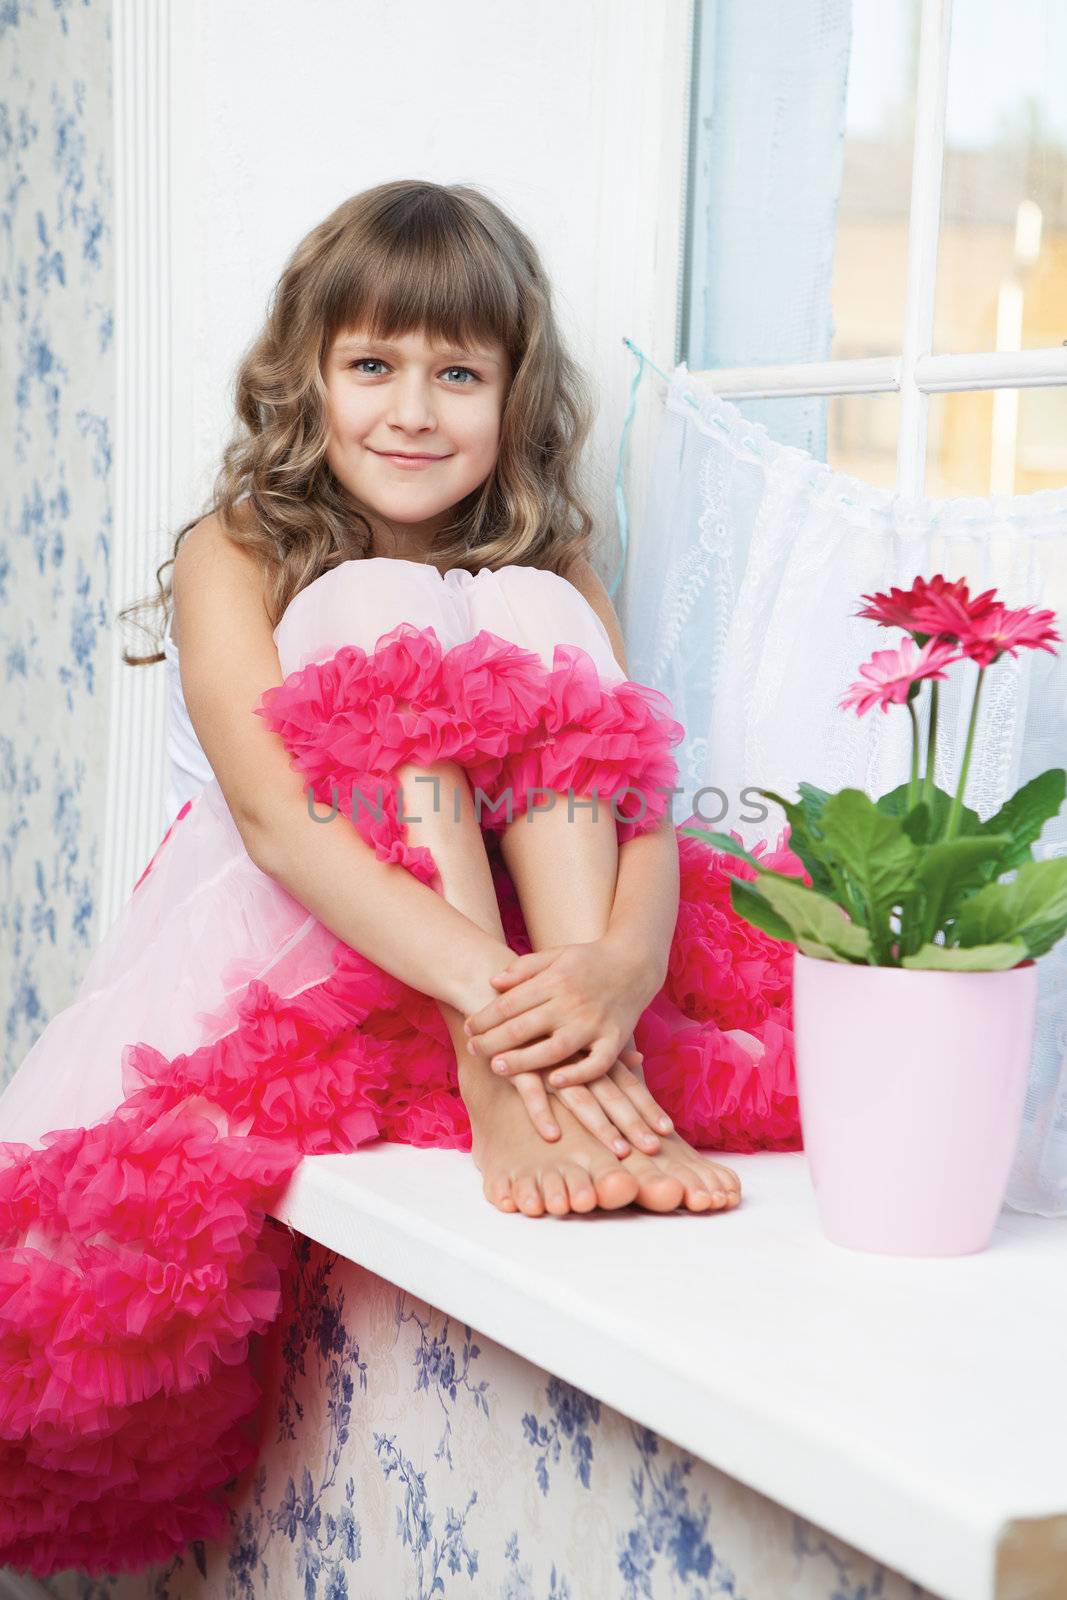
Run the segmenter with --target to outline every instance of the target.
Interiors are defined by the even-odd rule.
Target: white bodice
[[[165,798],[166,826],[170,826],[182,805],[201,791],[205,784],[212,781],[214,774],[192,725],[184,699],[180,677],[178,647],[171,637],[169,617],[163,642],[166,679],[166,724],[167,782]]]

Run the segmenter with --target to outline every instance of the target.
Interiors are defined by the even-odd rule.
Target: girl
[[[788,951],[732,915],[727,867],[671,821],[680,728],[662,694],[629,680],[618,622],[586,556],[591,525],[576,479],[590,414],[581,378],[561,347],[543,269],[528,237],[475,189],[395,181],[349,199],[297,247],[237,380],[240,433],[225,453],[211,512],[177,534],[163,654],[174,667],[174,783],[188,792],[68,1007],[51,1021],[0,1098],[0,1428],[4,1458],[0,1561],[40,1576],[74,1564],[96,1573],[139,1569],[225,1527],[227,1490],[256,1454],[252,1342],[276,1318],[290,1235],[267,1215],[305,1153],[354,1150],[374,1137],[471,1151],[492,1204],[531,1216],[614,1208],[729,1210],[739,1202],[737,1174],[692,1147],[799,1149],[789,1030]]]

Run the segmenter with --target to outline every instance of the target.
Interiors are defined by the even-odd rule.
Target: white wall
[[[591,371],[600,405],[590,459],[595,485],[600,571],[610,578],[617,559],[613,481],[618,441],[636,363],[621,341],[627,334],[662,366],[674,363],[688,80],[689,0],[542,0],[529,6],[474,0],[343,1],[187,0],[150,7],[149,0],[116,0],[116,95],[140,99],[146,86],[118,64],[141,55],[169,88],[160,117],[158,181],[131,188],[130,265],[125,310],[134,322],[136,281],[151,257],[142,240],[158,232],[169,271],[148,269],[148,298],[161,297],[169,342],[158,354],[157,389],[147,383],[147,402],[168,419],[156,498],[159,538],[149,549],[142,515],[116,531],[136,542],[143,584],[170,549],[164,534],[192,515],[207,494],[228,424],[234,365],[258,327],[283,260],[301,236],[346,196],[387,179],[412,176],[483,186],[533,235],[554,283],[560,320],[573,353]],[[155,774],[144,805],[126,805],[109,854],[108,915],[116,912],[162,831],[138,821],[161,813]],[[113,747],[143,746],[147,768],[163,742],[143,707],[124,728],[121,669]],[[644,386],[630,454],[631,482],[640,485],[651,405]],[[127,384],[144,383],[144,362],[129,360]],[[132,115],[126,142],[140,137]]]

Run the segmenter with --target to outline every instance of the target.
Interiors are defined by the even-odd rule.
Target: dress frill
[[[338,940],[328,946],[329,976],[285,997],[260,977],[231,990],[211,1041],[172,1057],[133,1037],[122,1051],[122,1103],[93,1126],[50,1130],[39,1145],[0,1142],[0,1563],[42,1577],[71,1566],[99,1574],[138,1570],[226,1530],[228,1493],[260,1451],[262,1389],[251,1369],[256,1340],[277,1318],[292,1236],[268,1215],[305,1154],[352,1151],[374,1139],[469,1150],[471,1139],[451,1042],[438,1005]],[[408,842],[404,808],[417,812],[423,795],[401,794],[395,773],[402,763],[460,762],[476,795],[507,943],[519,954],[531,949],[519,902],[496,842],[509,818],[556,791],[613,805],[620,844],[661,820],[678,775],[670,750],[684,735],[662,693],[630,681],[605,683],[581,647],[557,643],[553,663],[489,631],[444,650],[434,629],[401,624],[368,651],[353,645],[295,671],[263,695],[256,713],[279,735],[318,803],[344,813],[380,859],[405,865],[421,882],[440,889],[432,852]],[[649,1085],[690,1143],[728,1151],[801,1148],[792,1050],[789,948],[747,925],[730,907],[730,876],[754,877],[750,866],[713,851],[678,826],[682,892],[666,982],[634,1029]],[[192,802],[183,807],[133,890],[134,903],[181,831],[198,826]],[[782,839],[766,863],[804,875]]]

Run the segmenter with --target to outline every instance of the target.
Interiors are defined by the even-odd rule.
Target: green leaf
[[[862,790],[846,788],[831,797],[824,808],[823,821],[828,845],[855,885],[865,909],[865,918],[876,952],[887,957],[891,931],[888,913],[912,890],[918,851],[905,833],[900,819],[883,814]]]
[[[805,782],[799,782],[798,789],[802,803],[807,813],[813,816],[820,815],[830,797],[830,792],[823,790],[812,784]]]
[[[758,872],[766,873],[769,869],[762,867],[761,863],[731,837],[713,830],[688,827],[679,829],[680,834],[700,838],[713,849],[744,861],[756,868]]]
[[[901,822],[904,831],[914,844],[921,846],[927,844],[932,835],[932,814],[930,809],[925,803],[921,802],[911,810],[902,815]]]
[[[795,942],[792,928],[771,906],[760,892],[747,880],[733,876],[730,885],[731,902],[735,911],[755,926],[776,939],[791,943]]]
[[[828,960],[844,964],[855,964],[828,947],[806,938],[802,937],[797,940],[797,948],[805,955],[815,959]]]
[[[1067,795],[1067,773],[1062,769],[1049,769],[1028,782],[982,825],[984,833],[1011,835],[1011,846],[997,868],[997,873],[1012,870],[1031,857],[1030,847],[1038,840],[1045,822],[1058,814]]]
[[[926,804],[930,825],[924,840],[915,839],[917,843],[943,835],[954,796],[932,784],[929,799],[925,798],[921,779],[916,789],[919,799],[912,811],[917,811],[920,804]],[[908,784],[904,783],[875,801],[878,810],[886,815],[904,818],[908,813]],[[957,831],[957,835],[970,835],[982,830],[983,824],[977,812],[964,804],[961,809]]]
[[[901,966],[909,969],[975,971],[1005,970],[1016,966],[1029,957],[1028,947],[1023,941],[1016,941],[972,946],[965,948],[954,948],[928,943],[922,946],[915,954],[902,959]]]
[[[756,792],[781,807],[790,825],[789,847],[798,856],[812,880],[812,887],[821,892],[833,894],[835,886],[831,873],[825,860],[820,821],[822,809],[829,795],[803,782],[799,787],[801,795],[800,802],[791,801],[768,789],[757,789]]]
[[[813,943],[847,960],[865,961],[870,951],[871,941],[866,929],[849,920],[842,908],[832,900],[792,879],[766,872],[759,879],[758,890],[792,930],[792,937],[804,953],[810,953],[806,946]]]
[[[931,939],[946,917],[955,915],[964,896],[970,891],[989,882],[989,866],[995,867],[1012,841],[1008,834],[982,834],[955,838],[928,846],[921,852],[915,874],[916,883],[923,897],[920,913],[920,940],[925,943]]]
[[[1024,940],[1031,955],[1036,957],[1051,949],[1067,929],[1067,855],[1046,860],[1025,862],[1010,883],[989,883],[964,902],[956,919],[955,936],[961,946],[972,947],[979,945]]]

